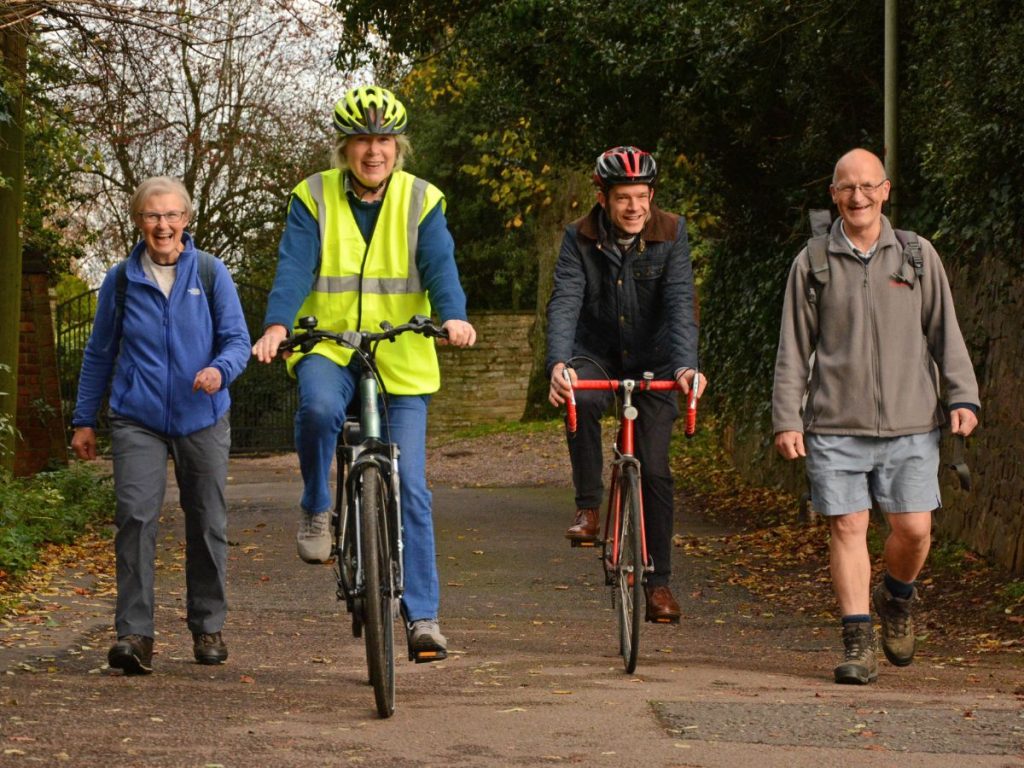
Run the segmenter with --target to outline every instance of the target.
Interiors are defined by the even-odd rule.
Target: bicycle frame
[[[368,671],[379,715],[384,718],[392,716],[395,706],[394,628],[404,592],[403,544],[398,445],[383,440],[378,400],[382,387],[375,362],[379,342],[393,339],[410,330],[428,337],[447,337],[445,330],[436,326],[427,316],[416,315],[400,327],[381,322],[382,332],[316,330],[317,320],[312,315],[298,319],[302,331],[284,340],[278,349],[310,352],[319,342],[330,341],[353,350],[360,370],[357,392],[359,400],[359,421],[356,425],[346,417],[339,432],[336,453],[338,468],[335,506],[331,520],[334,537],[332,553],[335,557],[336,595],[352,616],[352,630],[355,637],[364,636]]]
[[[410,331],[430,337],[447,338],[446,331],[434,325],[428,316],[415,315],[405,324],[395,327],[382,322],[383,332],[349,331],[335,332],[316,329],[317,319],[311,316],[298,319],[301,332],[288,338],[280,346],[281,351],[298,349],[304,353],[310,352],[316,344],[327,341],[342,345],[355,351],[362,368],[358,388],[360,406],[358,430],[346,419],[339,436],[337,451],[338,469],[336,502],[332,522],[337,533],[334,552],[337,564],[338,598],[346,600],[349,611],[353,611],[355,599],[361,598],[365,591],[362,566],[364,559],[359,546],[360,540],[358,498],[358,484],[365,469],[372,464],[377,467],[390,492],[386,519],[397,566],[395,598],[400,597],[404,590],[403,545],[401,531],[401,508],[398,445],[381,441],[381,416],[378,409],[379,388],[374,363],[377,345],[384,340],[392,340],[402,333]],[[348,534],[354,536],[356,547],[356,563],[344,563],[342,550]],[[354,520],[355,530],[349,532],[350,518]],[[349,567],[355,568],[351,576],[346,572]]]
[[[376,466],[389,489],[388,508],[388,531],[394,545],[396,572],[394,598],[400,599],[404,591],[403,547],[398,445],[381,441],[381,421],[378,406],[379,384],[372,371],[364,367],[358,386],[358,394],[360,403],[358,423],[346,419],[339,437],[337,453],[338,463],[337,494],[335,510],[337,561],[340,565],[336,570],[340,598],[344,598],[351,613],[354,600],[365,596],[365,584],[359,525],[362,518],[358,490],[362,472],[370,465]],[[355,582],[351,583],[341,561],[343,554],[341,550],[350,524],[355,524],[355,530],[351,532],[356,550]]]
[[[635,422],[639,412],[633,404],[633,392],[656,391],[669,391],[680,388],[675,381],[656,381],[645,375],[645,379],[601,380],[577,380],[573,385],[573,390],[608,390],[622,394],[623,404],[618,435],[614,449],[616,457],[612,464],[612,475],[604,531],[605,547],[611,542],[611,552],[605,554],[606,567],[616,568],[620,562],[619,537],[621,529],[621,488],[618,481],[622,467],[628,464],[636,467],[638,479],[640,475],[640,464],[635,455]],[[642,482],[640,488],[640,523],[642,554],[645,571],[650,572],[653,568],[647,549],[646,535],[643,516]],[[568,403],[570,432],[576,429],[575,399],[571,398]]]

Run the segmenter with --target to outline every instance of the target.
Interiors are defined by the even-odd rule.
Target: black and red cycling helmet
[[[657,164],[651,154],[632,146],[619,146],[606,151],[598,157],[593,177],[594,183],[606,192],[614,184],[646,184],[653,187],[657,176]]]

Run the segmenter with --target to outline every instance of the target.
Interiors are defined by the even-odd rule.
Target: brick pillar
[[[64,428],[49,285],[45,260],[42,255],[25,251],[23,260],[18,381],[17,427],[20,433],[16,446],[14,473],[20,477],[67,464],[67,440]]]

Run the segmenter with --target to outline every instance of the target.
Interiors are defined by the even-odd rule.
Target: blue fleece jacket
[[[92,332],[84,353],[77,402],[72,421],[74,426],[95,426],[98,410],[109,383],[111,411],[171,438],[187,435],[215,424],[230,407],[229,385],[242,373],[250,357],[250,339],[237,290],[223,262],[215,260],[211,313],[198,271],[197,251],[191,237],[186,231],[171,294],[168,298],[144,273],[140,259],[146,243],[137,243],[129,257],[126,269],[127,281],[120,335],[115,322],[116,267],[108,271],[100,289]],[[222,389],[212,395],[191,390],[196,374],[205,367],[215,367],[222,375]]]
[[[320,261],[320,236],[317,222],[312,214],[299,199],[292,197],[279,249],[279,258],[273,286],[269,296],[264,327],[278,323],[291,330],[301,305],[313,287]],[[439,202],[420,223],[416,259],[417,268],[433,309],[443,323],[450,319],[467,320],[466,299],[460,283],[454,256],[454,242],[448,229],[442,206]],[[348,199],[358,226],[366,242],[372,237],[382,202],[366,203],[349,194]],[[395,321],[404,323],[407,317]]]

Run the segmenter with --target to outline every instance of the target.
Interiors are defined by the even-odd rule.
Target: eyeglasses
[[[151,225],[156,224],[163,218],[170,224],[177,224],[186,216],[186,211],[171,211],[163,213],[151,212],[146,212],[139,212],[139,215],[144,222]]]
[[[874,184],[867,183],[863,184],[846,184],[834,185],[833,188],[836,194],[842,196],[852,196],[854,192],[858,190],[868,197],[872,197],[888,180],[884,178],[882,181]]]

